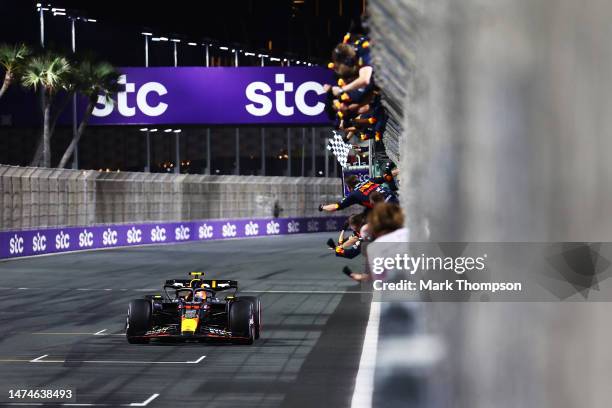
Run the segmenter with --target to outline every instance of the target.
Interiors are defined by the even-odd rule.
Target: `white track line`
[[[93,335],[98,336],[109,335],[105,333],[104,332],[108,329],[103,329],[99,331],[93,334]]]
[[[196,360],[192,361],[187,362],[189,363],[194,364],[200,363],[206,356],[204,355],[202,356]]]
[[[48,354],[44,354],[46,355],[43,355],[29,361],[29,362],[33,363],[38,362],[48,356]]]
[[[40,335],[86,335],[90,336],[96,334],[89,332],[35,332],[31,333],[27,333],[25,334]],[[24,333],[20,333],[18,334],[22,334]]]
[[[196,360],[190,361],[153,361],[131,360],[64,360],[44,360],[49,355],[44,355],[28,361],[31,363],[76,363],[99,364],[197,364],[201,362],[207,356],[202,356]]]
[[[372,291],[345,291],[337,290],[339,291],[323,290],[319,291],[313,290],[241,290],[240,293],[260,293],[264,294],[268,293],[289,294],[372,294]]]
[[[133,406],[142,407],[149,405],[148,404],[159,396],[159,394],[154,394],[144,401],[140,403],[133,403],[129,404],[129,406]]]
[[[241,290],[240,293],[259,293],[264,294],[268,293],[275,294],[372,294],[372,291],[355,291],[333,290]],[[123,289],[95,288],[76,288],[67,290],[84,291],[125,291],[148,292],[159,292],[159,288]],[[14,290],[19,289],[26,290],[24,289],[33,290],[66,290],[66,288],[12,288],[0,287],[0,290]]]
[[[22,333],[16,333],[19,334],[44,335],[66,335],[93,336],[91,335],[98,336],[125,336],[125,333],[102,333],[100,334],[88,332],[40,332],[26,333],[20,332]]]
[[[371,304],[368,322],[365,333],[361,356],[353,394],[351,404],[351,408],[372,408],[372,397],[374,389],[374,380],[376,364],[379,330],[381,303],[373,301]]]
[[[0,402],[1,406],[41,406],[49,404],[56,406],[86,407],[94,406],[112,406],[135,407],[145,407],[154,400],[159,397],[160,394],[155,393],[157,394],[153,394],[143,402],[135,402],[127,404],[120,404],[98,403],[67,403],[47,402],[43,403],[35,402]]]

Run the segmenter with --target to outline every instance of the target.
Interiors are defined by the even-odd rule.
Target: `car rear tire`
[[[244,340],[237,341],[244,344],[253,344],[255,337],[255,329],[253,307],[252,303],[250,301],[240,300],[236,300],[231,303],[229,309],[229,327],[233,336],[237,336],[244,337]]]
[[[251,296],[240,296],[240,300],[244,300],[248,301],[252,304],[254,317],[255,335],[255,339],[259,339],[261,331],[261,302],[259,297]]]
[[[150,301],[143,299],[137,299],[131,301],[128,307],[126,326],[126,335],[127,341],[131,344],[144,344],[149,342],[149,338],[142,338],[150,328],[151,320],[151,305]]]

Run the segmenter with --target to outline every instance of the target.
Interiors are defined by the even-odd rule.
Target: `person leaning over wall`
[[[368,213],[367,224],[368,233],[372,242],[380,243],[387,242],[408,242],[409,236],[409,230],[404,227],[405,218],[402,210],[400,206],[394,203],[388,203],[382,202],[376,204],[372,210]],[[360,273],[352,272],[347,266],[342,271],[349,277],[357,281],[365,281],[371,278],[369,273]],[[365,252],[367,266],[368,251]]]

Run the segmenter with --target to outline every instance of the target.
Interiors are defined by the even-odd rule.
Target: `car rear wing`
[[[238,281],[234,280],[229,280],[199,279],[173,279],[171,280],[166,280],[165,286],[171,286],[177,288],[185,287],[186,288],[203,288],[210,289],[216,291],[222,291],[232,289],[238,290]]]

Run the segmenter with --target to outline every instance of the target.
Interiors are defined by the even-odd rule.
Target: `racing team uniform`
[[[383,185],[385,181],[383,177],[373,178],[366,181],[364,181],[356,185],[354,189],[339,202],[336,205],[336,210],[341,210],[356,204],[360,205],[369,209],[374,208],[370,202],[369,197],[372,192],[376,191],[380,193],[385,197],[384,202],[389,203],[399,203],[396,195],[388,188]]]
[[[361,246],[363,239],[360,237],[354,244],[347,248],[345,248],[341,245],[336,246],[335,251],[335,255],[338,257],[342,257],[350,259],[354,258],[361,253]]]

